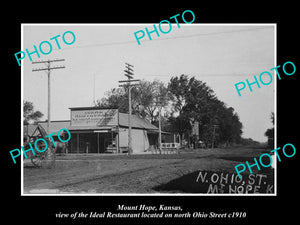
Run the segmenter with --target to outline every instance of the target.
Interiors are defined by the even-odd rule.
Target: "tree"
[[[42,117],[43,117],[43,113],[42,113],[39,111],[34,111],[34,107],[32,102],[27,101],[23,101],[23,124],[26,125],[32,122],[35,123]]]
[[[184,74],[179,77],[172,77],[166,88],[164,83],[158,80],[148,81],[142,80],[138,86],[134,86],[131,90],[132,102],[132,113],[149,120],[153,124],[157,125],[159,112],[163,108],[162,122],[162,127],[167,131],[173,132],[178,134],[182,137],[187,137],[189,143],[192,139],[196,141],[198,140],[192,136],[192,127],[195,122],[199,122],[199,133],[200,139],[206,143],[211,143],[214,138],[214,144],[223,143],[229,144],[240,141],[242,130],[242,125],[237,114],[232,107],[227,107],[225,103],[219,100],[212,89],[203,82],[193,77],[190,78]],[[96,106],[111,108],[119,108],[119,112],[128,113],[128,86],[123,88],[115,88],[105,93],[105,97],[97,101]]]
[[[214,143],[226,143],[228,144],[240,141],[242,130],[242,125],[237,114],[232,107],[227,108],[226,104],[218,99],[212,89],[203,82],[192,77],[190,78],[184,74],[179,77],[172,77],[168,85],[168,89],[171,94],[171,98],[173,110],[179,114],[177,120],[173,119],[169,122],[173,123],[174,128],[179,121],[188,121],[192,124],[195,120],[199,122],[199,133],[200,139],[206,143],[210,143],[214,140]],[[188,126],[184,126],[185,128],[184,132],[189,136],[191,135],[191,129],[188,129]],[[178,131],[178,129],[174,129],[174,131]]]
[[[167,96],[168,92],[166,87],[163,82],[156,80],[152,82],[141,80],[139,85],[131,88],[131,94],[132,110],[133,114],[139,115],[141,117],[148,120],[152,123],[156,122],[158,118],[158,111],[160,106],[164,106],[168,104]],[[125,86],[125,88],[115,88],[105,93],[106,96],[100,100],[97,99],[96,106],[103,107],[109,107],[119,108],[120,112],[127,113],[128,111],[128,87]]]
[[[158,118],[159,110],[163,107],[165,107],[168,103],[168,90],[164,83],[160,81],[156,80],[155,80],[151,82],[143,80],[142,79],[139,86],[135,87],[132,91],[132,95],[134,100],[133,107],[134,111],[144,119],[148,119],[151,123],[155,123],[158,122]]]
[[[176,133],[180,135],[180,139],[181,141],[184,134],[188,134],[191,129],[191,125],[188,118],[183,115],[180,115],[176,117],[172,115],[172,116],[169,117],[167,121],[167,126],[166,124],[165,129],[166,131]]]
[[[119,108],[119,111],[124,113],[127,112],[128,112],[128,98],[124,89],[122,88],[114,88],[109,91],[105,92],[105,97],[99,100],[97,100],[95,106],[103,108]]]
[[[270,117],[273,127],[266,130],[265,135],[268,139],[268,146],[273,149],[274,147],[274,112],[271,112],[271,116]]]

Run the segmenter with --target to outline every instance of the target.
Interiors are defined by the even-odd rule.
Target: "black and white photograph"
[[[193,7],[175,2],[168,4],[149,2],[114,2],[112,7],[106,2],[82,2],[20,3],[7,7],[2,15],[3,29],[3,61],[2,116],[3,170],[2,189],[4,209],[2,219],[16,224],[18,219],[27,224],[195,224],[273,224],[279,221],[297,221],[297,207],[292,203],[299,197],[297,179],[298,116],[297,103],[297,40],[296,6],[287,2],[268,4],[252,2],[211,2],[196,2]]]
[[[22,158],[22,190],[24,195],[46,194],[57,195],[145,194],[154,195],[190,194],[271,195],[276,193],[274,152],[260,160],[263,165],[255,164],[254,158],[260,159],[260,155],[274,150],[274,122],[276,117],[274,76],[275,72],[269,69],[276,67],[276,24],[177,24],[166,23],[158,25],[142,24],[60,24],[22,24],[23,49],[27,49],[21,61],[23,67],[23,145],[25,150],[33,146],[41,151],[27,151]],[[264,70],[270,73],[260,75]],[[252,166],[246,167],[246,160]],[[241,175],[236,173],[243,168]]]

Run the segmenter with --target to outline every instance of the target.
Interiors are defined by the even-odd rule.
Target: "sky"
[[[145,27],[152,31],[154,24],[22,24],[22,52],[26,49],[30,52],[34,51],[34,44],[38,49],[40,42],[49,41],[52,45],[53,51],[47,55],[40,54],[40,58],[35,54],[31,55],[33,61],[57,59],[65,59],[65,62],[53,62],[51,66],[65,65],[65,69],[51,70],[51,120],[70,120],[70,107],[77,107],[92,106],[94,100],[101,99],[108,90],[118,87],[118,81],[126,79],[124,75],[125,62],[129,63],[134,66],[134,78],[151,81],[157,79],[167,84],[172,76],[187,75],[203,81],[213,89],[219,99],[235,109],[243,125],[243,137],[263,142],[267,140],[263,133],[272,126],[270,116],[272,112],[277,112],[274,108],[276,76],[270,69],[276,66],[275,29],[275,24],[180,24],[180,28],[174,23],[170,32],[166,34],[159,32],[159,38],[155,33],[151,33],[152,41],[146,36],[140,40],[140,46],[135,39],[134,32],[141,30],[145,31]],[[46,67],[44,63],[32,64],[27,55],[22,61],[22,99],[33,102],[35,110],[40,110],[44,115],[43,120],[47,119],[47,76],[46,71],[32,72],[33,69]],[[253,92],[247,88],[241,91],[241,97],[239,97],[234,85],[239,82],[254,81],[254,75],[258,77],[264,71],[269,71],[273,76],[273,81],[270,85],[252,86]],[[66,45],[61,38],[66,31],[72,31],[76,38],[74,44]],[[55,40],[49,40],[56,35],[62,49],[58,49]],[[72,41],[72,36],[67,33],[65,37],[67,42]],[[47,44],[43,44],[43,51],[48,52]],[[266,83],[271,79],[266,76],[262,78]],[[168,31],[168,24],[162,28]]]

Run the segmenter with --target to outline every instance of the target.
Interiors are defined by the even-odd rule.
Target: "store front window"
[[[110,153],[112,149],[116,151],[116,137],[117,137],[116,133],[110,132],[97,133],[91,132],[89,133],[72,133],[72,138],[70,142],[70,147],[68,153],[79,153],[83,154],[83,153],[87,154],[92,153]]]

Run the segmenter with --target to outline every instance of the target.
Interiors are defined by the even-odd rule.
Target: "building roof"
[[[150,130],[157,130],[158,128],[146,120],[141,118],[136,115],[131,115],[131,124],[133,128],[145,129]],[[119,113],[119,126],[125,127],[129,127],[128,122],[128,114],[124,113]]]
[[[117,109],[119,108],[114,108],[108,107],[110,108],[106,107],[71,107],[68,109],[73,110],[90,110],[105,109]]]
[[[128,114],[124,113],[119,113],[119,117],[118,121],[119,121],[117,124],[117,120],[110,120],[107,124],[95,126],[72,126],[66,127],[67,129],[72,130],[99,130],[112,129],[119,124],[119,126],[124,127],[129,127],[128,122]],[[141,118],[136,115],[131,115],[131,120],[132,128],[142,129],[151,130],[158,130],[158,128],[146,120]]]
[[[56,132],[54,133],[57,133],[53,136],[56,136],[58,131],[63,128],[68,128],[70,125],[70,120],[63,120],[59,121],[51,121],[50,126],[50,133]],[[37,136],[39,135],[38,132],[35,132],[37,127],[37,124],[27,124],[29,125],[24,125],[23,130],[23,132],[24,136],[28,136],[32,137],[33,136]],[[47,131],[47,121],[39,121],[38,124],[41,125],[44,130]]]
[[[101,130],[112,129],[117,125],[108,123],[109,124],[98,126],[71,126],[71,121],[69,120],[62,120],[60,121],[51,121],[50,126],[50,133],[56,132],[56,136],[58,131],[63,128],[70,130]],[[154,131],[159,129],[146,120],[141,118],[136,115],[131,115],[131,120],[132,128],[141,129],[151,130]],[[128,114],[124,113],[119,113],[119,126],[124,127],[129,127],[128,124]],[[27,135],[32,136],[37,126],[38,125],[30,124],[28,125],[24,125],[24,130],[23,128],[24,135]],[[47,131],[47,121],[41,121],[37,123],[40,125]]]
[[[50,134],[54,132],[57,133],[59,130],[63,128],[68,129],[69,126],[70,128],[70,120],[63,120],[59,121],[51,121],[50,126],[50,130],[49,132]],[[47,121],[42,121],[37,123],[39,124],[40,125],[47,131]],[[54,134],[56,135],[58,134]]]
[[[71,131],[73,131],[77,130],[77,131],[81,130],[79,131],[89,130],[93,131],[98,130],[110,130],[115,128],[112,126],[70,126],[66,128]]]

